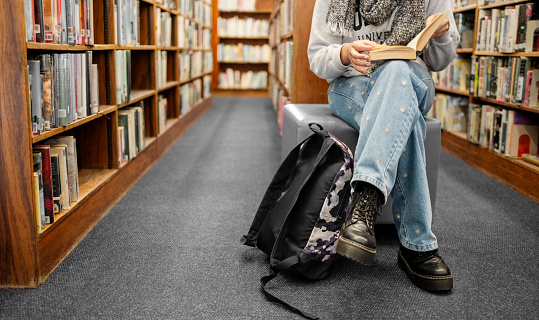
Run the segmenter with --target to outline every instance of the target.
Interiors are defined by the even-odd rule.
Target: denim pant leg
[[[431,108],[434,91],[432,80],[426,69],[416,63],[396,60],[387,62],[376,71],[371,78],[362,77],[337,79],[329,88],[329,98],[333,113],[361,131],[356,150],[354,175],[353,180],[368,182],[381,190],[385,199],[391,194],[393,198],[393,206],[395,222],[401,243],[407,248],[418,251],[431,250],[437,248],[437,240],[431,230],[432,213],[425,166],[424,141],[426,127],[423,116]]]

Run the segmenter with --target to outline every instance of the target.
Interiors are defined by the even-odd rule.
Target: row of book
[[[460,36],[460,40],[458,46],[459,50],[460,49],[464,48],[469,49],[473,48],[474,42],[475,42],[474,35],[475,11],[465,11],[463,12],[459,12],[454,14],[455,23]]]
[[[71,203],[78,200],[79,188],[77,156],[76,139],[72,136],[57,136],[33,146],[33,162],[34,196],[36,204],[35,208],[37,233],[40,234],[47,224],[52,224],[55,220],[55,214],[59,213],[63,210],[71,208]]]
[[[471,103],[464,97],[453,96],[444,94],[437,94],[434,107],[430,115],[435,117],[441,121],[443,129],[452,132],[462,132],[470,142],[509,157],[522,157],[524,153],[537,156],[539,139],[539,115],[492,105],[482,105]]]
[[[97,64],[92,64],[92,51],[77,53],[64,53],[44,54],[28,58],[29,99],[31,108],[32,134],[37,135],[57,127],[67,125],[75,120],[94,114],[98,112],[99,98],[98,86],[99,82]]]
[[[122,165],[135,158],[144,147],[145,145],[145,132],[144,109],[143,100],[134,105],[118,110],[118,140],[119,164]]]
[[[114,0],[114,12],[115,30],[114,28],[115,43],[119,45],[140,45],[140,0]]]
[[[256,8],[256,4],[257,0],[220,0],[218,3],[218,10],[223,11],[254,11]],[[265,0],[261,0],[259,1],[263,1]]]
[[[167,68],[168,52],[159,50],[156,53],[156,76],[157,88],[160,88],[166,85],[167,81]]]
[[[539,107],[538,100],[539,72],[539,60],[525,57],[512,57],[472,56],[471,66],[470,87],[470,93],[477,97],[489,98],[497,101],[518,104],[528,107]]]
[[[206,91],[206,86],[211,84],[211,79],[209,84],[207,82],[208,77],[212,76],[204,76],[203,79],[197,79],[191,82],[181,85],[180,88],[181,99],[180,102],[180,110],[181,114],[185,114],[194,108],[203,98],[202,94]],[[202,82],[204,78],[204,83]]]
[[[93,0],[23,0],[24,9],[26,40],[28,42],[89,45],[93,45]]]
[[[179,66],[179,81],[187,81],[191,79],[213,70],[213,56],[211,51],[205,52],[200,51],[190,52],[183,51],[178,54]]]
[[[211,14],[212,10],[211,7],[211,3],[207,2],[203,0],[179,0],[179,10],[180,14],[192,19],[202,22],[207,25],[211,25],[211,18],[212,18]]]
[[[292,41],[285,41],[278,44],[277,49],[273,54],[269,66],[269,71],[277,76],[282,82],[289,91],[291,89],[292,81],[292,70],[293,50],[294,50]]]
[[[217,26],[218,36],[223,37],[269,37],[269,20],[261,19],[257,19],[249,17],[247,18],[240,18],[237,16],[233,16],[235,17],[229,18],[218,17]]]
[[[157,39],[156,40],[156,44],[160,46],[172,46],[172,18],[170,12],[166,11],[161,12],[161,8],[157,7],[156,10],[156,35]]]
[[[268,71],[251,71],[242,72],[238,70],[234,70],[231,68],[226,68],[224,72],[220,72],[219,77],[219,88],[226,89],[263,89],[267,88],[268,84]]]
[[[476,4],[476,0],[453,0],[453,8],[456,9],[469,6],[474,5]]]
[[[234,44],[228,44],[220,43],[217,48],[217,60],[221,62],[229,62],[252,63],[266,63],[270,61],[271,53],[271,49],[269,44],[259,45],[252,45],[240,43]]]
[[[177,9],[176,8],[176,0],[156,0],[156,3],[162,5],[163,7],[173,10]]]
[[[432,72],[432,77],[434,82],[436,86],[447,89],[461,91],[465,92],[469,92],[470,81],[471,73],[471,60],[470,56],[457,54],[450,64],[444,70],[436,72]]]
[[[539,25],[538,6],[533,2],[523,4],[509,5],[502,8],[482,9],[478,11],[478,34],[476,46],[477,51],[510,53],[517,52],[534,52],[538,51],[539,31]]]
[[[115,50],[115,57],[116,61],[115,64],[116,86],[116,92],[117,104],[121,104],[126,103],[130,100],[131,92],[131,50]]]
[[[178,47],[185,49],[211,49],[211,30],[203,27],[201,25],[183,17],[179,16],[177,19],[177,37]]]

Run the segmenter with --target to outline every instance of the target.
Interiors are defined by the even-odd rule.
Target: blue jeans
[[[393,215],[400,242],[406,248],[417,251],[428,251],[438,248],[437,240],[431,229],[432,219],[431,204],[427,180],[424,142],[426,131],[424,116],[432,107],[434,96],[434,86],[432,78],[426,68],[414,62],[401,60],[394,60],[385,63],[375,71],[371,78],[365,76],[349,77],[340,77],[332,82],[328,91],[329,102],[333,114],[346,122],[360,132],[355,153],[355,165],[353,179],[353,184],[362,181],[375,186],[384,194],[384,204],[391,195],[393,203]]]

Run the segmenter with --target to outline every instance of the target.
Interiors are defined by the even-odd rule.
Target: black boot
[[[374,225],[377,215],[381,215],[382,193],[375,187],[369,184],[364,184],[363,188],[359,188],[354,195],[352,203],[352,207],[341,230],[336,249],[337,253],[350,259],[367,265],[371,264],[376,252],[376,241],[374,231]]]
[[[424,290],[431,291],[445,291],[453,289],[453,279],[449,268],[438,254],[437,249],[426,252],[419,252],[407,249],[401,245],[398,257],[398,266],[406,273],[408,277],[415,285]]]

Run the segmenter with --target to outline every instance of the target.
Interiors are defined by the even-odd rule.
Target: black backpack
[[[271,274],[261,279],[262,287],[268,300],[285,304],[308,318],[315,317],[293,307],[270,294],[265,288],[266,284],[281,272],[285,272],[306,280],[319,280],[328,276],[328,271],[337,256],[335,250],[341,227],[344,222],[351,203],[351,188],[350,183],[353,172],[353,154],[346,145],[330,133],[324,130],[319,124],[312,123],[308,125],[313,133],[295,147],[282,163],[273,178],[263,198],[247,235],[243,236],[242,241],[245,245],[256,247],[268,255],[270,260]]]

